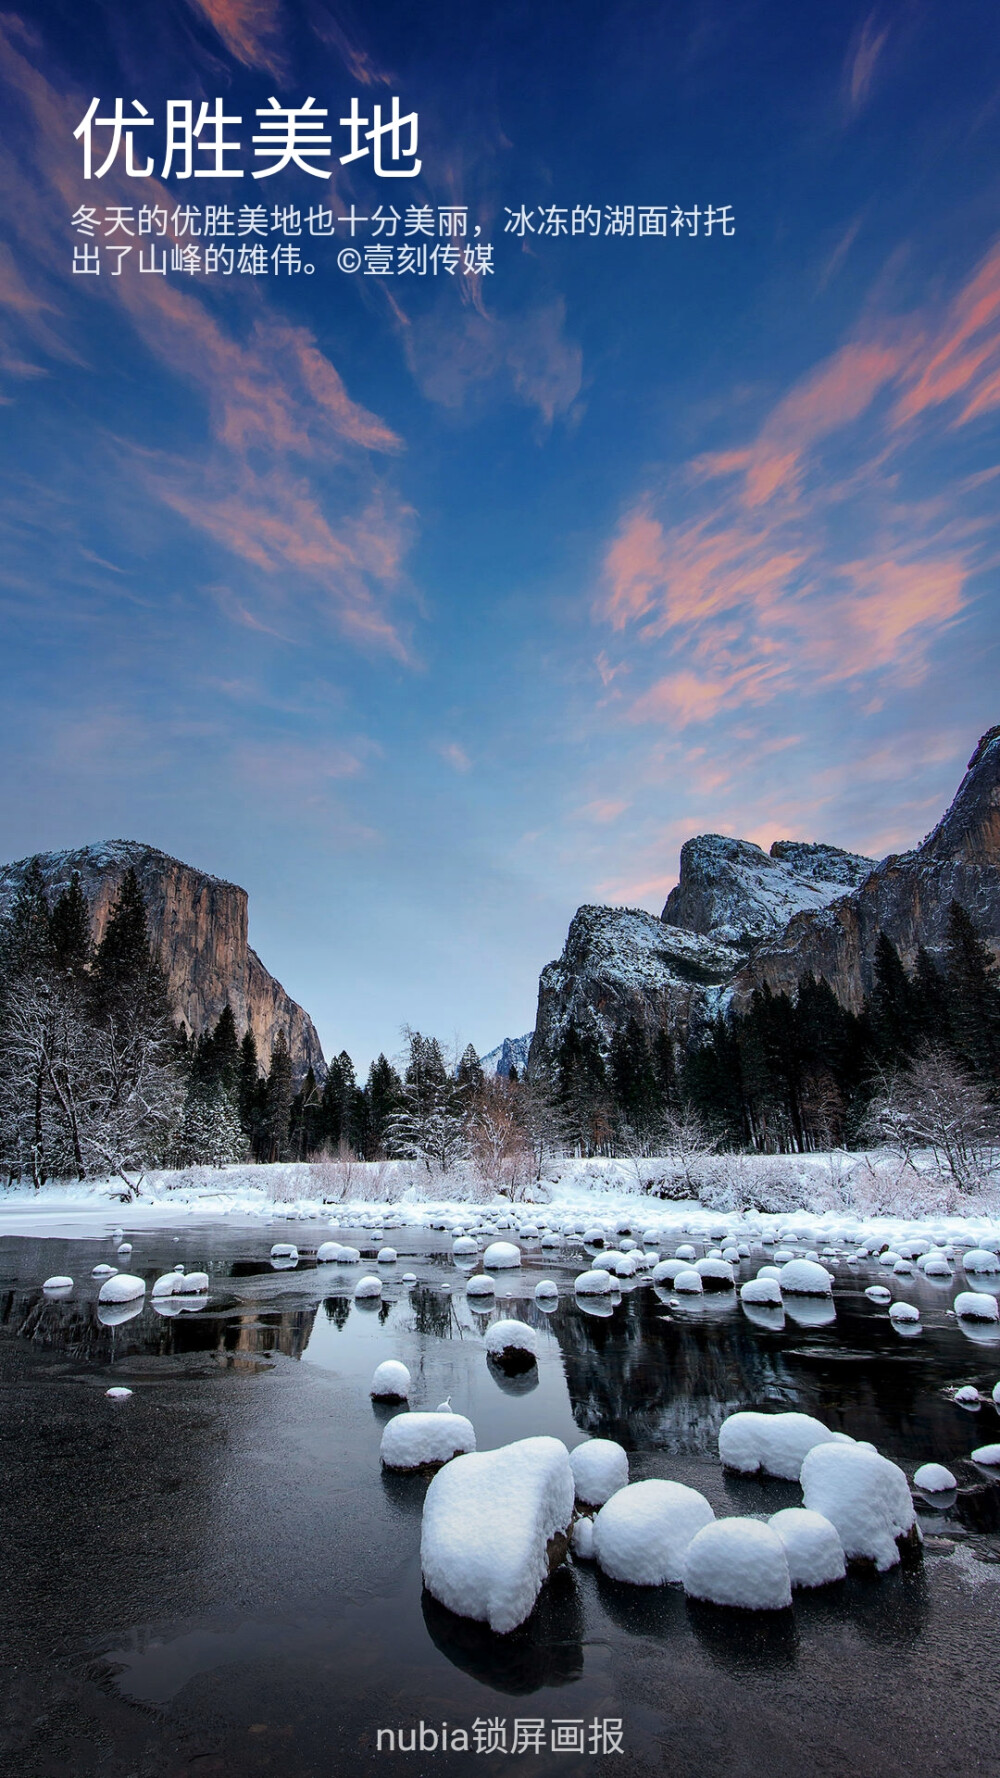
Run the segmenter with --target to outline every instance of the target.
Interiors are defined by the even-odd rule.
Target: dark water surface
[[[396,1228],[382,1304],[351,1301],[357,1269],[312,1264],[321,1223],[136,1233],[129,1268],[149,1279],[180,1262],[212,1272],[209,1305],[165,1319],[151,1305],[113,1327],[98,1320],[92,1265],[115,1254],[104,1239],[0,1241],[0,1426],[3,1514],[0,1630],[5,1684],[0,1772],[21,1778],[279,1778],[374,1772],[599,1773],[932,1775],[1000,1773],[1000,1490],[967,1460],[973,1446],[1000,1439],[1000,1416],[990,1403],[964,1412],[947,1391],[971,1381],[988,1393],[1000,1374],[1000,1342],[968,1337],[949,1312],[955,1284],[893,1280],[893,1291],[921,1307],[922,1332],[904,1339],[862,1292],[886,1276],[878,1267],[837,1265],[836,1322],[817,1326],[807,1307],[778,1330],[753,1324],[729,1292],[686,1309],[647,1283],[629,1284],[609,1315],[586,1314],[571,1294],[583,1258],[526,1250],[523,1271],[501,1281],[497,1311],[472,1311],[447,1236]],[[718,1512],[769,1512],[799,1499],[797,1487],[723,1476],[715,1447],[720,1421],[738,1407],[797,1407],[877,1446],[908,1470],[932,1458],[956,1470],[963,1490],[949,1511],[921,1513],[930,1541],[921,1567],[796,1596],[793,1611],[772,1617],[691,1607],[679,1590],[619,1587],[582,1563],[556,1573],[526,1626],[505,1639],[457,1619],[421,1594],[418,1533],[426,1481],[381,1473],[378,1450],[385,1415],[366,1394],[375,1363],[391,1355],[411,1368],[414,1407],[435,1407],[445,1398],[474,1421],[481,1450],[535,1433],[616,1437],[629,1449],[632,1477],[670,1476],[701,1488]],[[541,1330],[538,1372],[507,1381],[487,1365],[482,1330],[497,1312],[515,1313]],[[442,1726],[502,1735],[507,1751],[432,1752]],[[379,1728],[408,1734],[425,1722],[425,1752],[376,1751]],[[297,1240],[305,1256],[297,1269],[274,1271],[267,1256],[275,1239]],[[45,1302],[40,1280],[63,1270],[78,1280],[71,1300]],[[532,1287],[544,1275],[558,1279],[562,1299],[550,1315],[535,1306]],[[586,1749],[551,1750],[559,1721]],[[363,1230],[342,1236],[373,1256],[380,1239]],[[123,1404],[103,1394],[116,1381],[134,1390]],[[419,1275],[412,1290],[393,1280],[408,1269]]]

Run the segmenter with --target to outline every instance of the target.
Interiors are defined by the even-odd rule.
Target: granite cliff
[[[787,840],[775,842],[767,853],[751,842],[707,834],[684,843],[678,880],[659,917],[641,910],[584,905],[573,918],[562,956],[541,971],[531,1070],[553,1063],[562,1032],[570,1021],[593,1031],[603,1045],[633,1013],[645,1024],[667,1025],[681,1049],[698,1039],[718,1013],[745,1005],[757,986],[793,994],[806,973],[825,977],[843,1004],[857,1010],[871,985],[878,932],[886,931],[910,968],[921,944],[933,952],[942,949],[952,899],[964,906],[993,952],[1000,957],[1000,726],[989,730],[977,746],[955,799],[933,832],[915,850],[878,861],[827,845]]]
[[[322,1049],[311,1019],[266,969],[248,942],[248,908],[246,890],[185,864],[152,847],[133,841],[113,841],[72,850],[41,854],[38,859],[49,898],[54,899],[77,871],[89,905],[94,940],[100,941],[123,874],[134,867],[145,899],[150,936],[166,977],[175,1014],[196,1037],[214,1025],[228,997],[239,1031],[253,1030],[262,1067],[267,1068],[279,1029],[286,1033],[297,1079],[311,1066],[319,1076],[326,1075]],[[0,917],[8,910],[31,859],[0,866]]]

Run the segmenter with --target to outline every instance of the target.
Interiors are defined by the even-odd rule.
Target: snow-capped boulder
[[[594,1559],[593,1530],[593,1518],[583,1515],[574,1520],[571,1537],[571,1546],[573,1554],[577,1559],[590,1561]]]
[[[790,1260],[781,1266],[779,1282],[783,1294],[799,1294],[809,1296],[822,1296],[832,1293],[832,1280],[828,1271],[816,1261],[800,1258]]]
[[[956,1404],[965,1407],[978,1409],[980,1402],[980,1394],[978,1388],[972,1384],[961,1386],[954,1390],[952,1398]]]
[[[976,1448],[971,1452],[972,1460],[981,1465],[992,1467],[1000,1465],[1000,1443],[991,1443]]]
[[[479,1251],[479,1240],[472,1236],[459,1236],[453,1241],[452,1252],[455,1257],[468,1257],[477,1255]]]
[[[930,1495],[949,1493],[957,1488],[957,1480],[950,1470],[938,1463],[928,1462],[919,1467],[914,1474],[914,1484],[924,1493]]]
[[[381,1297],[382,1291],[382,1281],[377,1275],[366,1275],[359,1278],[354,1286],[353,1296],[357,1299],[369,1299]]]
[[[967,1319],[971,1321],[994,1322],[1000,1320],[1000,1309],[996,1298],[988,1293],[970,1292],[961,1292],[954,1299],[954,1313],[961,1319]]]
[[[459,1456],[432,1479],[424,1504],[421,1538],[421,1565],[424,1583],[434,1598],[460,1616],[488,1623],[496,1633],[507,1634],[528,1617],[551,1567],[567,1552],[574,1505],[573,1477],[566,1448],[558,1439],[542,1436],[522,1440],[493,1451]]]
[[[889,1317],[894,1324],[911,1326],[920,1323],[920,1311],[913,1305],[904,1301],[897,1301],[892,1304],[889,1311]]]
[[[688,1295],[701,1295],[704,1290],[704,1284],[700,1272],[691,1266],[676,1274],[672,1287],[676,1293]]]
[[[681,1243],[675,1250],[675,1257],[686,1262],[693,1262],[696,1257],[696,1250],[694,1246],[689,1243]]]
[[[106,1263],[100,1263],[92,1269],[91,1276],[95,1278],[107,1278],[117,1273],[118,1268]]]
[[[592,1269],[577,1276],[574,1283],[575,1293],[582,1295],[609,1295],[616,1289],[615,1281],[610,1273],[601,1269]]]
[[[682,1575],[685,1591],[689,1596],[718,1605],[753,1610],[779,1610],[792,1605],[789,1565],[783,1540],[770,1526],[752,1518],[728,1517],[706,1524],[691,1541],[685,1553]]]
[[[273,1244],[269,1254],[272,1259],[295,1259],[299,1257],[297,1246],[291,1243],[278,1242]]]
[[[774,1277],[759,1277],[745,1282],[740,1288],[740,1298],[743,1303],[781,1307],[782,1301],[780,1286]]]
[[[830,1520],[820,1513],[804,1508],[786,1508],[772,1515],[767,1523],[780,1538],[785,1548],[792,1587],[817,1587],[842,1579],[846,1571],[845,1554],[839,1533]]]
[[[501,1319],[486,1329],[485,1342],[487,1353],[494,1358],[506,1363],[521,1361],[534,1362],[537,1358],[538,1341],[535,1331],[525,1323],[515,1319]]]
[[[317,1262],[321,1264],[333,1263],[339,1260],[343,1249],[340,1242],[333,1240],[321,1243],[317,1250]]]
[[[45,1279],[42,1288],[47,1293],[62,1293],[73,1289],[73,1280],[70,1276],[57,1274]]]
[[[152,1287],[151,1294],[154,1299],[170,1297],[177,1293],[183,1281],[183,1269],[179,1271],[175,1270],[162,1275],[155,1280]]]
[[[339,1250],[333,1257],[335,1263],[346,1265],[355,1265],[359,1263],[361,1258],[360,1249],[347,1245],[340,1245]]]
[[[588,1506],[602,1507],[613,1494],[628,1484],[629,1475],[628,1458],[624,1448],[613,1440],[594,1438],[583,1442],[570,1452],[570,1462],[574,1478],[576,1498]]]
[[[1000,1256],[988,1248],[982,1247],[968,1250],[962,1258],[963,1269],[969,1274],[987,1274],[1000,1273]]]
[[[651,1276],[653,1284],[671,1285],[679,1272],[689,1269],[687,1261],[674,1258],[660,1261],[653,1268]]]
[[[370,1393],[372,1399],[384,1401],[403,1401],[408,1400],[411,1385],[411,1377],[407,1366],[400,1361],[394,1360],[385,1360],[377,1366],[371,1380]]]
[[[412,1470],[445,1464],[458,1455],[475,1451],[476,1443],[474,1429],[466,1417],[448,1412],[413,1412],[397,1414],[383,1429],[380,1452],[383,1464],[389,1469]]]
[[[495,1294],[495,1280],[485,1272],[475,1274],[469,1278],[465,1287],[467,1297],[478,1298],[492,1298]]]
[[[883,1305],[891,1301],[891,1293],[887,1287],[875,1285],[866,1288],[864,1294],[871,1301],[879,1305]]]
[[[534,1294],[535,1298],[541,1302],[553,1302],[558,1299],[558,1286],[555,1281],[548,1279],[542,1279],[535,1285]]]
[[[817,1444],[802,1461],[801,1479],[805,1507],[827,1516],[839,1533],[847,1558],[872,1560],[881,1573],[900,1562],[899,1539],[921,1542],[907,1479],[899,1467],[877,1453],[853,1444]]]
[[[700,1492],[673,1481],[650,1479],[623,1487],[611,1496],[594,1519],[594,1555],[603,1572],[613,1579],[638,1585],[651,1586],[682,1580],[683,1559],[689,1544],[699,1530],[714,1519],[714,1511]]]
[[[521,1251],[517,1245],[511,1242],[499,1241],[488,1244],[483,1257],[483,1263],[486,1270],[509,1269],[519,1267],[521,1263]]]
[[[210,1289],[210,1279],[208,1274],[202,1270],[198,1272],[175,1274],[175,1294],[188,1296],[195,1295],[204,1295]]]
[[[704,1291],[734,1289],[735,1279],[732,1265],[721,1257],[705,1257],[696,1263],[695,1269],[701,1277]]]
[[[377,1254],[376,1263],[384,1265],[391,1265],[396,1263],[397,1259],[397,1250],[391,1247],[387,1246],[380,1249]]]
[[[133,1391],[125,1386],[113,1386],[105,1391],[106,1398],[117,1401],[123,1401],[131,1398]]]
[[[766,1414],[755,1411],[741,1411],[731,1415],[723,1422],[718,1435],[719,1456],[724,1467],[748,1474],[760,1472],[781,1479],[798,1480],[803,1460],[814,1446],[828,1441],[853,1443],[846,1435],[833,1433],[814,1417],[796,1412]]]
[[[145,1281],[139,1277],[125,1273],[117,1273],[105,1280],[99,1292],[99,1303],[118,1304],[130,1302],[145,1295],[146,1288]]]

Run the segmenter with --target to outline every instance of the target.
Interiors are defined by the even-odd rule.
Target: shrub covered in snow
[[[714,1519],[713,1510],[702,1494],[678,1482],[653,1479],[626,1485],[611,1496],[594,1519],[594,1553],[600,1567],[611,1579],[648,1586],[681,1581],[684,1555],[691,1540],[700,1529]]]
[[[792,1587],[816,1587],[842,1579],[846,1571],[845,1553],[839,1534],[832,1522],[822,1514],[805,1508],[786,1508],[772,1515],[767,1522],[780,1538],[785,1548]]]
[[[486,1622],[499,1634],[510,1632],[528,1617],[554,1558],[566,1552],[573,1513],[574,1489],[568,1454],[560,1440],[544,1436],[525,1439],[491,1452],[459,1456],[432,1479],[424,1504],[421,1543],[421,1564],[425,1586],[439,1602],[463,1617]]]
[[[853,1443],[846,1435],[833,1433],[814,1417],[796,1412],[766,1414],[755,1411],[740,1411],[728,1417],[721,1426],[718,1437],[719,1458],[725,1467],[750,1474],[759,1472],[786,1480],[798,1480],[804,1456],[816,1445],[829,1441]]]
[[[628,1458],[622,1446],[613,1440],[594,1438],[585,1441],[571,1450],[570,1457],[577,1499],[590,1506],[602,1507],[613,1494],[628,1484],[629,1475]]]
[[[779,1610],[791,1605],[791,1582],[785,1546],[780,1536],[768,1525],[751,1518],[727,1517],[705,1525],[692,1539],[683,1558],[683,1582],[688,1595],[718,1605],[754,1610]]]
[[[805,1507],[825,1515],[838,1530],[847,1558],[873,1560],[880,1573],[897,1564],[901,1558],[897,1540],[915,1531],[915,1511],[905,1475],[898,1466],[874,1452],[853,1444],[817,1444],[802,1461],[801,1480]]]
[[[410,1470],[432,1465],[446,1464],[457,1455],[474,1452],[476,1443],[474,1430],[467,1418],[450,1412],[411,1412],[398,1414],[388,1422],[384,1429],[381,1442],[381,1460],[390,1469]]]

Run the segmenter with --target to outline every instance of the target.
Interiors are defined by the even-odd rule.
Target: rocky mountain
[[[951,900],[966,906],[981,934],[1000,957],[1000,726],[982,737],[952,805],[934,831],[915,850],[880,862],[819,843],[776,841],[768,852],[747,841],[707,834],[688,841],[681,850],[680,876],[659,917],[641,910],[584,905],[573,918],[562,956],[541,972],[531,1068],[551,1064],[568,1021],[594,1031],[604,1045],[630,1015],[670,1029],[679,1047],[687,1047],[721,1011],[745,1004],[757,985],[793,993],[805,973],[826,977],[843,1004],[857,1010],[871,985],[875,944],[884,929],[910,967],[921,943],[933,952],[943,945]]]
[[[526,1068],[533,1032],[516,1038],[505,1038],[501,1044],[480,1058],[480,1063],[486,1077],[497,1076],[509,1078],[512,1068],[516,1068],[518,1076],[522,1076]]]
[[[970,760],[967,772],[949,809],[924,842],[905,854],[891,856],[876,865],[858,888],[815,913],[795,915],[782,932],[764,940],[732,980],[733,1003],[743,1005],[755,987],[768,983],[774,991],[791,991],[807,971],[826,978],[843,1004],[857,1011],[872,984],[874,948],[880,929],[891,939],[909,969],[921,944],[934,954],[944,947],[949,907],[953,899],[967,909],[982,938],[1000,959],[1000,729],[997,725],[983,736]]]
[[[319,1037],[308,1015],[270,974],[248,943],[248,907],[246,890],[185,864],[152,847],[133,841],[111,841],[78,849],[39,855],[39,862],[49,897],[53,901],[77,871],[89,905],[94,939],[100,941],[123,874],[134,867],[145,899],[151,940],[165,973],[175,1014],[196,1037],[212,1026],[229,998],[239,1031],[253,1030],[262,1067],[266,1068],[279,1030],[285,1030],[297,1079],[311,1066],[319,1077],[326,1073]],[[0,866],[0,918],[8,911],[31,859]]]

